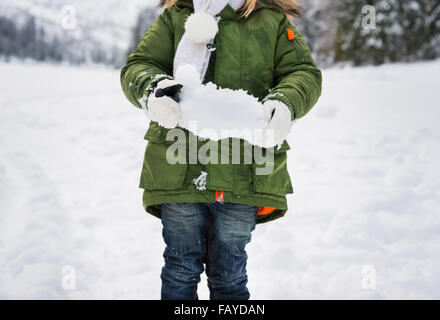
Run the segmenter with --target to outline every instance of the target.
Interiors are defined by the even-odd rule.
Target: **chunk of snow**
[[[200,84],[200,75],[192,65],[184,65],[177,70],[175,74],[175,79],[183,85],[180,104],[181,108],[181,119],[179,126],[189,130],[201,138],[207,138],[215,141],[227,138],[239,138],[247,140],[250,144],[266,147],[272,147],[270,140],[271,135],[266,131],[267,123],[264,116],[262,105],[257,98],[250,95],[244,90],[235,90],[224,88],[218,88],[214,83]],[[198,132],[193,132],[195,127]]]
[[[193,180],[193,182],[196,186],[196,187],[199,191],[203,191],[206,190],[206,186],[207,172],[201,171],[201,175],[197,178]]]

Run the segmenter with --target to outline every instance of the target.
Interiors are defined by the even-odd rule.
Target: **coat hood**
[[[234,20],[245,19],[241,15],[241,13],[236,11],[228,4],[218,15],[225,20]],[[271,9],[282,13],[283,12],[281,8],[275,4],[269,3],[263,0],[258,0],[255,8],[253,12],[263,9]],[[179,0],[176,4],[177,8],[189,8],[194,11],[193,3],[192,0]]]

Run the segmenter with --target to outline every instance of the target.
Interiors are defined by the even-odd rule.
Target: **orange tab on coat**
[[[272,213],[275,209],[276,208],[268,207],[264,207],[260,206],[259,208],[258,206],[258,216],[268,215],[268,214]]]
[[[214,201],[219,202],[224,202],[224,193],[225,192],[216,190],[216,194],[215,196],[216,200]]]
[[[286,28],[287,33],[288,37],[288,40],[294,40],[295,38],[295,36],[294,31],[289,28]]]

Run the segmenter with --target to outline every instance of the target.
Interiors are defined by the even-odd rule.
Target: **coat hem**
[[[144,190],[143,197],[143,204],[146,211],[150,214],[160,219],[161,217],[160,205],[166,203],[190,203],[211,202],[215,202],[215,191],[210,190],[194,193],[188,192],[174,193],[170,193],[170,191],[163,192],[157,191],[155,192]],[[258,217],[257,224],[259,224],[275,220],[284,216],[287,211],[287,201],[285,197],[273,195],[259,194],[239,195],[229,191],[224,191],[224,196],[225,202],[232,203],[268,207],[276,208],[272,213]]]

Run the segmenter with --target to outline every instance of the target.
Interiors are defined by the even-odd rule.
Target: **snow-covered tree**
[[[334,4],[339,0],[310,0],[308,1],[302,1],[303,14],[301,19],[297,19],[294,23],[304,35],[308,43],[311,48],[317,62],[321,66],[327,66],[333,64],[335,59],[334,52],[337,29],[337,6]]]
[[[385,62],[406,61],[435,58],[439,56],[439,14],[440,0],[338,0],[338,27],[335,51],[336,61],[352,61],[355,65],[368,64],[380,64]],[[375,28],[370,28],[366,25],[367,13],[361,9],[368,5],[375,9]]]

